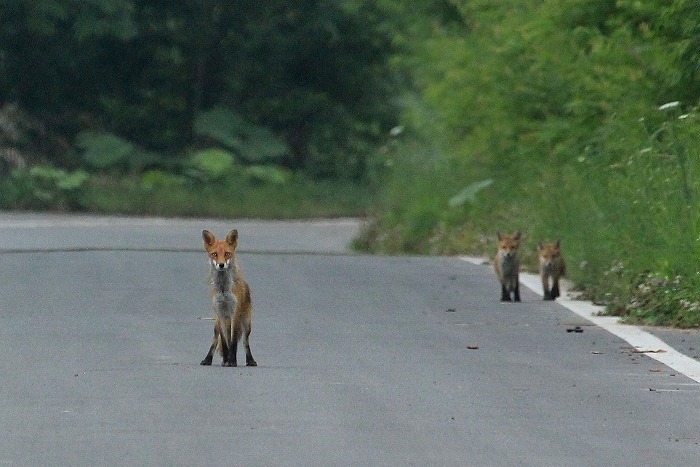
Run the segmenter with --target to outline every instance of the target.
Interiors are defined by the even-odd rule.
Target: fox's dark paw
[[[224,361],[223,363],[222,361],[222,366],[225,367],[236,367],[237,365],[238,364],[234,361]]]
[[[208,358],[204,358],[200,363],[200,365],[207,366],[211,365],[212,363],[212,359]]]
[[[255,360],[250,360],[245,364],[248,366],[257,366],[257,364]]]

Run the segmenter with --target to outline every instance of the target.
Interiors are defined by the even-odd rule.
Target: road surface
[[[133,219],[0,214],[0,340],[4,349],[0,364],[0,465],[297,465],[592,466],[697,465],[700,453],[700,385],[642,354],[634,353],[626,342],[524,289],[521,304],[499,304],[499,289],[491,269],[452,258],[347,255],[346,245],[359,228],[355,221],[281,222]],[[199,242],[203,227],[223,236],[231,226],[239,229],[242,266],[253,292],[254,310],[251,346],[259,367],[221,368],[219,357],[210,368],[198,365],[208,349],[212,331],[206,280],[207,264]],[[578,325],[584,332],[566,332]]]

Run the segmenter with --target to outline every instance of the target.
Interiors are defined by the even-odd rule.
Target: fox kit
[[[560,296],[559,283],[559,279],[566,274],[565,264],[564,259],[561,253],[560,244],[560,239],[553,243],[539,243],[539,267],[544,291],[543,300],[553,300]],[[551,290],[550,288],[550,276],[552,280]]]
[[[235,256],[238,239],[238,230],[232,230],[224,240],[217,240],[211,232],[204,230],[202,234],[205,249],[209,258],[211,295],[215,321],[213,342],[205,358],[201,361],[201,365],[211,365],[214,353],[218,348],[223,358],[222,366],[237,366],[236,356],[238,342],[242,336],[245,349],[247,366],[257,366],[250,349],[249,340],[251,329],[251,310],[252,306],[250,289],[243,277]]]
[[[498,250],[494,262],[494,268],[501,284],[501,301],[511,301],[520,302],[519,287],[519,262],[518,251],[521,235],[521,231],[517,231],[513,234],[509,235],[498,232]]]

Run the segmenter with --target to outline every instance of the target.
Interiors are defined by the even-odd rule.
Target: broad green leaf
[[[84,131],[79,133],[76,139],[76,145],[83,150],[83,158],[88,165],[97,169],[102,169],[125,163],[135,154],[135,146],[131,143],[111,133],[98,133],[90,131]]]
[[[448,201],[448,206],[453,207],[460,206],[468,202],[472,203],[476,201],[476,195],[482,190],[493,184],[493,179],[488,179],[470,184],[454,196]]]

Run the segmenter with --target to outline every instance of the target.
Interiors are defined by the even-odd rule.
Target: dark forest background
[[[393,100],[397,90],[396,78],[388,63],[392,52],[391,36],[384,25],[387,14],[368,1],[288,1],[174,0],[7,0],[0,9],[0,100],[7,118],[31,131],[14,142],[22,154],[39,156],[59,166],[77,167],[85,163],[102,168],[125,163],[132,168],[169,167],[195,149],[215,146],[233,152],[236,157],[250,163],[273,162],[292,169],[301,169],[315,176],[362,178],[366,175],[369,153],[384,137],[398,115]],[[130,157],[116,157],[125,145],[134,146]],[[94,147],[111,150],[101,156],[90,151]],[[86,160],[79,158],[86,149],[89,154]]]
[[[496,231],[523,230],[525,266],[536,266],[536,244],[543,240],[561,239],[571,279],[595,301],[632,320],[681,326],[700,326],[700,148],[700,3],[694,0],[420,0],[409,2],[384,0],[263,0],[4,0],[0,6],[0,208],[43,209],[161,215],[264,217],[368,216],[368,225],[356,246],[371,252],[493,254]]]

